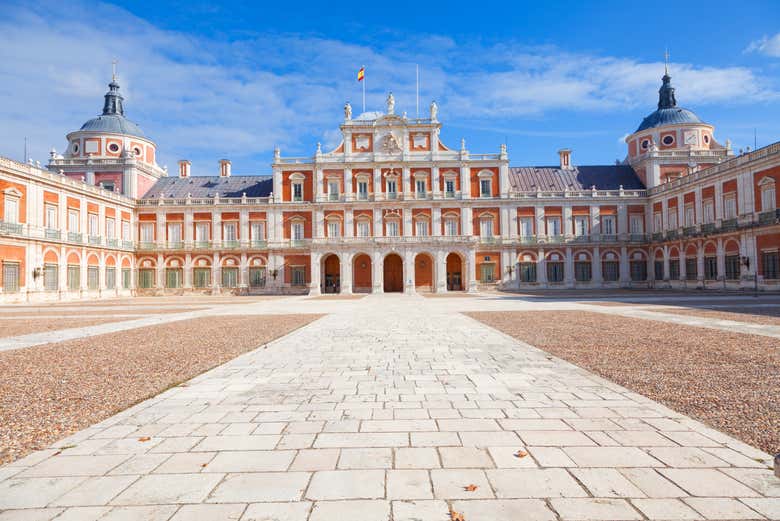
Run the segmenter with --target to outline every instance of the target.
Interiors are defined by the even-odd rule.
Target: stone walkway
[[[96,520],[415,521],[448,521],[451,511],[461,513],[466,521],[571,520],[780,519],[780,482],[768,468],[770,456],[647,399],[456,313],[473,299],[433,299],[387,295],[329,305],[333,313],[265,347],[245,355],[13,464],[0,468],[0,520]],[[259,312],[266,304],[245,305],[245,312]],[[293,298],[301,310],[319,306]]]

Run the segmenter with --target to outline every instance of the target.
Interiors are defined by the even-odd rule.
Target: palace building
[[[437,105],[431,103],[429,118],[413,119],[397,114],[391,93],[384,112],[367,112],[353,118],[350,104],[345,105],[339,146],[324,152],[319,144],[311,157],[285,157],[275,149],[270,176],[232,176],[230,160],[219,160],[217,176],[192,176],[190,162],[181,160],[174,175],[156,164],[156,144],[125,116],[119,82],[111,80],[101,114],[67,135],[65,154],[52,153],[47,167],[0,158],[0,302],[55,300],[143,294],[212,293],[261,293],[452,292],[484,289],[629,288],[780,289],[780,216],[776,184],[780,181],[780,143],[735,155],[729,145],[716,141],[714,127],[678,105],[668,72],[663,77],[657,106],[626,139],[627,155],[621,164],[580,166],[567,148],[561,150],[553,166],[514,166],[503,144],[495,153],[471,153],[463,141],[454,147],[441,141]]]

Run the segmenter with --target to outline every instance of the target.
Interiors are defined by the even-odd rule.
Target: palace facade
[[[441,141],[437,105],[432,102],[429,117],[415,120],[396,113],[392,93],[385,112],[366,112],[354,118],[347,103],[340,129],[343,139],[334,150],[322,151],[319,143],[312,157],[285,157],[276,149],[269,176],[233,176],[229,160],[219,160],[218,176],[192,176],[190,162],[182,160],[173,176],[156,164],[156,144],[124,115],[123,99],[116,78],[109,85],[102,113],[67,135],[67,149],[61,156],[53,150],[47,167],[0,158],[0,302],[70,299],[127,295],[196,292],[277,293],[473,291],[486,287],[513,290],[540,288],[645,288],[780,289],[780,224],[776,184],[780,181],[780,143],[735,155],[729,144],[716,141],[713,127],[677,104],[669,75],[664,75],[657,108],[626,138],[627,156],[621,164],[576,166],[570,150],[561,149],[554,166],[512,166],[504,145],[496,153],[474,154],[462,143],[453,148]]]

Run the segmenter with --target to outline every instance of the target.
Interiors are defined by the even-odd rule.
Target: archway
[[[429,292],[434,290],[434,282],[433,258],[429,255],[425,253],[420,253],[415,258],[415,289],[418,291]]]
[[[334,254],[330,254],[323,259],[322,280],[322,293],[340,293],[340,261],[338,256]]]
[[[353,292],[360,293],[364,293],[371,292],[372,288],[372,269],[371,258],[366,254],[359,254],[354,257],[353,272]]]
[[[398,254],[393,253],[386,256],[383,263],[384,292],[403,292],[403,262],[401,258]]]
[[[464,290],[463,281],[463,263],[461,257],[455,253],[450,253],[446,259],[446,269],[447,291],[460,291]]]

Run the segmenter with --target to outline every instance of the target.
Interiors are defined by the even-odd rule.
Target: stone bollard
[[[776,477],[780,478],[780,454],[776,454],[774,458],[774,473]]]

